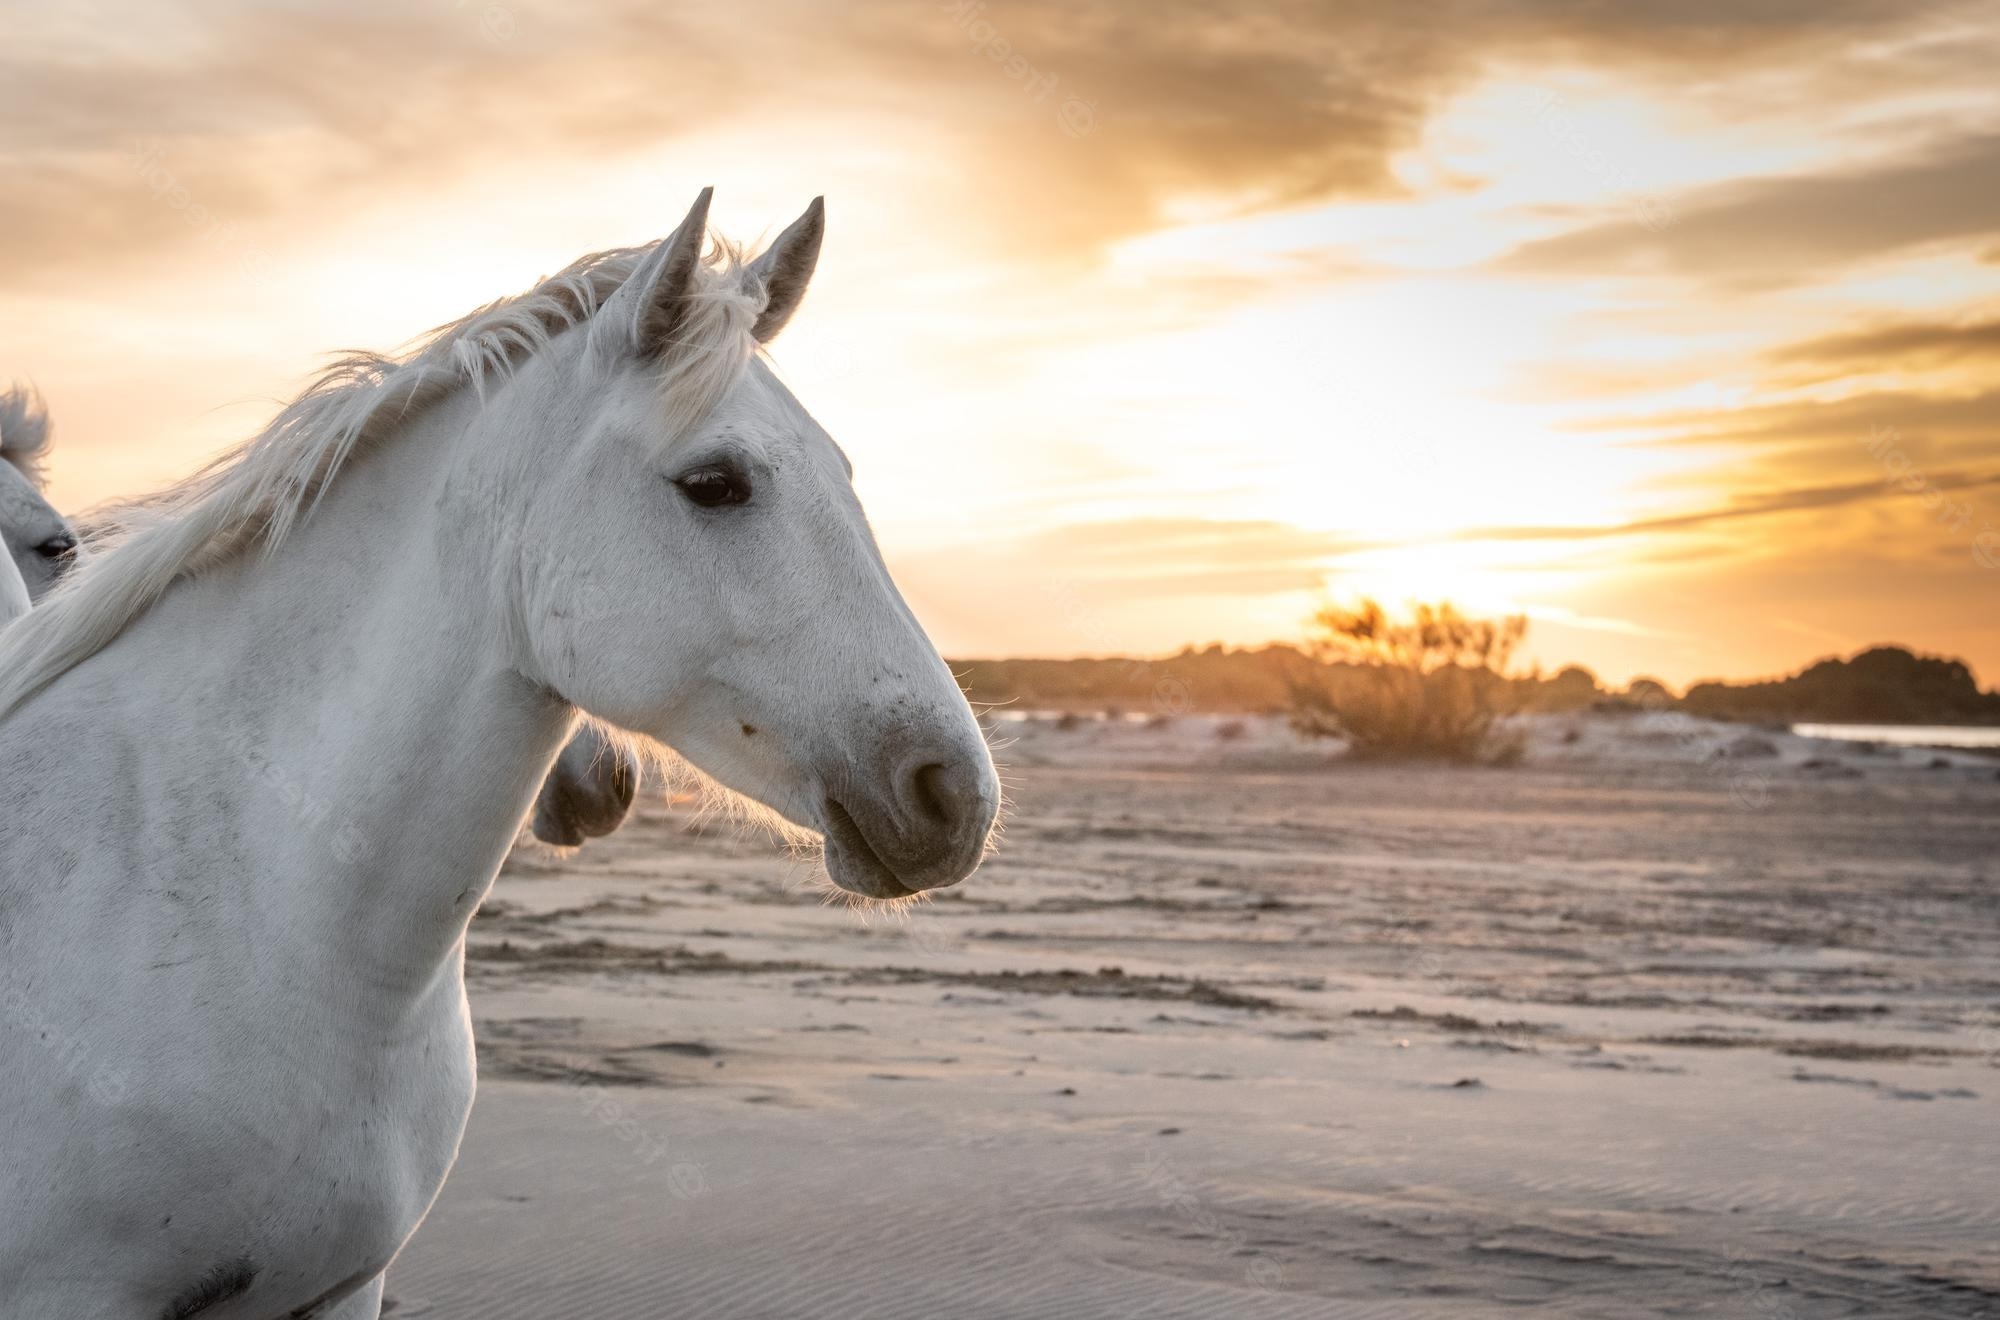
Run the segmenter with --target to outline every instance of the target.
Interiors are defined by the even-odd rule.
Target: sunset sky
[[[1586,663],[1608,679],[1764,675],[1884,640],[1962,656],[2000,684],[2000,5],[1893,0],[1518,4],[768,3],[291,2],[10,5],[0,57],[0,374],[38,383],[57,421],[56,496],[66,510],[157,485],[258,426],[334,349],[392,346],[599,248],[658,238],[711,182],[722,233],[767,237],[824,192],[829,234],[814,293],[773,354],[781,373],[848,450],[887,556],[947,655],[1135,653],[1296,637],[1317,604],[1369,594],[1531,614],[1530,660]]]

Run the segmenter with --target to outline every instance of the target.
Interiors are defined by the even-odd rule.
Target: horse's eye
[[[691,502],[703,507],[717,507],[744,504],[750,499],[752,492],[749,480],[741,471],[729,466],[708,466],[693,470],[676,479],[676,484]]]
[[[74,535],[66,531],[49,538],[35,547],[37,553],[48,560],[66,560],[74,556],[77,546],[77,541]]]

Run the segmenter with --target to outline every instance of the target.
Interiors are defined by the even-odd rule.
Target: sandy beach
[[[822,905],[798,863],[681,803],[649,801],[625,831],[567,858],[517,853],[475,924],[466,969],[481,1046],[480,1092],[456,1173],[390,1276],[391,1315],[452,1317],[1473,1317],[1493,1315],[1944,1318],[2000,1315],[2000,895],[1995,873],[1996,763],[1970,753],[1858,748],[1671,717],[1595,716],[1541,720],[1525,764],[1505,770],[1352,765],[1264,720],[1003,725],[1013,808],[1002,851],[979,874],[898,922]]]

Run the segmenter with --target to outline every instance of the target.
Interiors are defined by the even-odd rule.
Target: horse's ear
[[[707,220],[713,189],[704,188],[680,226],[666,239],[662,241],[619,290],[612,301],[631,329],[631,344],[640,355],[663,358],[679,339],[690,309],[690,300],[707,232]]]
[[[761,343],[769,342],[783,329],[799,305],[816,266],[824,231],[824,197],[815,197],[801,217],[789,226],[750,267],[765,291],[766,303],[753,328],[753,336]]]

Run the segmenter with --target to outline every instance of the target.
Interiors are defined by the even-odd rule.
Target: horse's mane
[[[50,432],[47,410],[39,394],[30,386],[17,384],[0,393],[0,461],[8,462],[19,470],[39,489],[45,487],[46,473],[45,468]]]
[[[36,610],[0,634],[0,718],[72,667],[104,648],[178,581],[259,547],[273,552],[314,509],[354,453],[387,440],[409,417],[464,388],[510,373],[564,331],[590,321],[658,245],[593,253],[524,293],[485,306],[418,339],[399,357],[356,352],[341,357],[255,436],[177,483],[148,496],[103,507],[88,514],[99,550]],[[750,330],[763,302],[762,287],[735,247],[718,241],[698,268],[675,345],[675,365],[662,384],[675,433],[701,419],[734,383],[756,347]]]

